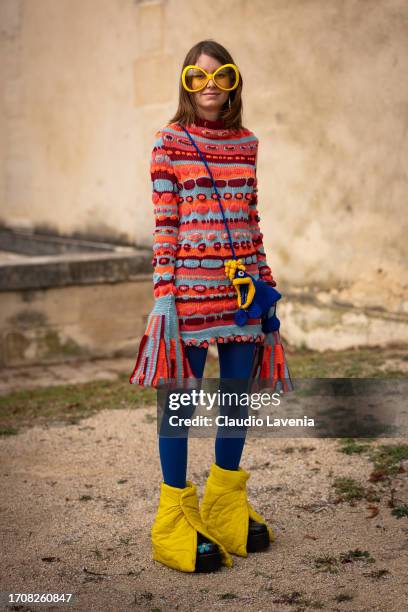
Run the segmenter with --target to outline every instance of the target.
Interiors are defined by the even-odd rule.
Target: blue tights
[[[187,460],[188,450],[188,434],[183,437],[166,437],[159,434],[159,451],[164,483],[171,486],[181,488],[186,487]],[[255,342],[235,342],[217,343],[220,368],[221,387],[222,389],[222,379],[239,379],[241,385],[250,375],[254,356]],[[215,461],[218,466],[230,470],[237,470],[239,465],[246,438],[246,428],[241,428],[239,437],[223,437],[218,430],[215,442]],[[204,371],[208,348],[193,346],[186,346],[185,351],[195,377],[202,378]],[[219,414],[230,414],[231,407],[226,411],[221,406]],[[248,414],[247,408],[244,408],[244,413],[240,412],[240,417]],[[228,427],[221,428],[228,434]],[[233,390],[238,391],[236,386]]]

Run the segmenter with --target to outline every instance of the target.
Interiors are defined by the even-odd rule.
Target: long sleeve
[[[256,171],[257,165],[257,159],[255,165],[255,178],[253,186],[253,192],[251,200],[249,200],[249,225],[252,235],[252,241],[256,251],[259,273],[260,279],[265,281],[273,287],[276,286],[276,282],[273,278],[271,269],[267,263],[267,259],[263,243],[263,235],[259,227],[260,217],[257,208],[258,201],[257,196],[258,193]]]
[[[155,229],[153,235],[153,257],[152,262],[154,271],[153,276],[154,294],[156,298],[175,292],[174,280],[175,276],[175,260],[178,244],[179,217],[178,208],[179,191],[174,169],[163,139],[163,135],[159,130],[152,152],[150,168],[152,187],[152,199],[154,206]]]
[[[192,370],[184,351],[183,343],[180,335],[178,317],[175,300],[175,263],[178,246],[179,216],[178,211],[179,187],[170,156],[170,151],[165,144],[162,131],[157,132],[151,158],[150,169],[152,184],[152,199],[154,206],[155,227],[153,245],[153,280],[155,301],[147,322],[146,330],[140,342],[135,365],[129,380],[131,384],[156,387],[165,382],[175,380],[181,385],[186,378],[194,378]]]

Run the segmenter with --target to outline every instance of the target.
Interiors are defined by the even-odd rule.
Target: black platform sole
[[[266,525],[257,522],[250,519],[247,543],[247,552],[258,552],[264,550],[268,548],[270,543],[269,538],[269,534]]]
[[[212,553],[198,553],[197,555],[195,573],[208,573],[216,571],[221,567],[221,556],[220,552],[216,552]]]
[[[258,552],[264,550],[268,548],[270,543],[269,536],[268,532],[265,533],[255,534],[248,536],[247,547],[247,552]]]
[[[207,552],[201,552],[197,551],[195,573],[208,573],[216,571],[220,568],[222,564],[222,560],[221,553],[218,547],[214,542],[210,542],[212,550]],[[208,543],[208,540],[200,533],[198,533],[198,543]]]

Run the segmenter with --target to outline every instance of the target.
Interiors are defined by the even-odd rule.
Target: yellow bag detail
[[[249,523],[249,517],[256,521],[266,525],[271,543],[275,538],[272,528],[268,526],[264,518],[253,509],[247,499],[246,482],[251,475],[240,467],[236,470],[226,470],[213,463],[210,469],[201,506],[201,517],[210,534],[222,542],[228,552],[247,558],[247,543]]]
[[[197,532],[201,533],[219,546],[223,565],[232,568],[233,560],[221,542],[209,533],[204,525],[200,515],[197,494],[195,485],[187,479],[185,488],[176,488],[161,482],[161,492],[158,510],[151,531],[153,550],[153,559],[175,569],[186,572],[195,572],[197,549]]]

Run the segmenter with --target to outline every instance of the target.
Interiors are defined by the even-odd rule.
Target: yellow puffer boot
[[[210,469],[201,506],[201,516],[206,527],[211,535],[221,541],[228,552],[247,558],[247,542],[250,518],[267,526],[270,542],[274,541],[274,534],[272,529],[261,515],[256,512],[249,503],[247,498],[246,483],[251,475],[240,467],[236,470],[226,470],[213,463]]]
[[[176,488],[161,481],[161,492],[158,510],[151,531],[153,550],[153,559],[175,569],[186,572],[194,572],[196,567],[197,547],[197,531],[202,534],[211,541],[218,545],[221,553],[222,564],[228,567],[232,567],[234,561],[222,543],[210,534],[203,523],[200,515],[196,487],[192,482],[187,480],[185,488]]]

